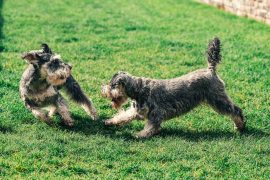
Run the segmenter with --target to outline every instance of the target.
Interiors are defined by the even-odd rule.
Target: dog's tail
[[[220,55],[221,48],[221,44],[219,38],[215,37],[217,38],[215,38],[211,41],[209,42],[208,49],[206,52],[206,53],[208,60],[208,68],[211,69],[215,71],[216,69],[217,64],[221,61],[221,53]]]

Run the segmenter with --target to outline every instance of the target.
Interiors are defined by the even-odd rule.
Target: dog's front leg
[[[143,118],[138,115],[138,113],[136,107],[135,108],[132,104],[131,107],[125,111],[124,110],[120,112],[112,118],[106,121],[105,120],[105,125],[120,125],[125,124],[130,122],[136,118],[141,117],[139,118]]]
[[[136,133],[135,137],[138,138],[148,138],[158,133],[160,129],[160,125],[158,124],[156,124],[152,122],[149,120],[148,120],[145,125],[144,129],[137,133]]]
[[[51,119],[57,111],[57,107],[53,105],[53,106],[50,107],[48,115]]]
[[[56,102],[57,111],[60,115],[65,125],[70,126],[70,127],[74,125],[74,122],[70,115],[69,111],[68,110],[68,105],[66,103],[64,98],[59,94],[59,96]]]
[[[52,121],[50,117],[40,109],[38,108],[31,108],[31,111],[34,116],[39,119],[43,121],[49,125],[53,124],[52,123]]]
[[[85,94],[81,88],[78,82],[71,76],[69,77],[68,77],[65,84],[64,83],[65,90],[66,90],[68,94],[71,98],[73,100],[77,103],[81,105],[82,107],[86,112],[93,120],[97,120],[99,118],[96,110],[92,102],[91,101]]]
[[[153,112],[149,113],[148,120],[145,125],[143,130],[139,131],[141,132],[136,133],[135,137],[138,138],[147,138],[152,136],[156,134],[160,131],[161,124],[163,119],[160,112],[158,111],[151,111]]]

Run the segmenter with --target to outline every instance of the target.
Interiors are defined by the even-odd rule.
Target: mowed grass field
[[[76,179],[92,178],[123,179],[178,179],[182,178],[197,179],[270,179],[270,174],[270,42],[270,26],[251,20],[234,16],[212,7],[189,0],[163,0],[129,1],[84,0],[78,1],[62,0],[0,0],[1,21],[0,68],[0,178],[59,179],[65,178]],[[147,140],[137,140],[132,135],[143,128],[144,122],[136,121],[122,127],[105,127],[102,122],[116,113],[110,106],[110,102],[100,96],[100,85],[109,81],[113,74],[120,70],[127,71],[133,75],[164,79],[177,77],[194,70],[208,66],[204,54],[208,41],[216,36],[220,37],[223,45],[222,52],[223,60],[218,69],[218,73],[225,82],[227,91],[235,103],[243,109],[247,122],[247,131],[241,135],[235,132],[230,118],[218,114],[206,105],[200,106],[187,114],[164,123],[160,134]],[[73,64],[73,74],[87,94],[93,101],[101,117],[101,121],[92,121],[81,108],[70,102],[70,110],[76,122],[74,128],[68,128],[62,125],[59,118],[55,117],[55,123],[52,128],[37,120],[24,106],[19,96],[19,85],[20,77],[27,65],[20,57],[21,52],[39,48],[42,42],[47,42],[54,52],[61,54],[64,60]]]

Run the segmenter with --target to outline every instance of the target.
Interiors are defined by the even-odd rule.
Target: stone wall
[[[217,7],[241,16],[253,18],[264,22],[270,24],[270,0],[199,0],[199,1],[216,6]]]

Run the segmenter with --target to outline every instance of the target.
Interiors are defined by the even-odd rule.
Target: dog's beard
[[[58,70],[52,73],[51,72],[47,72],[47,76],[46,79],[48,83],[54,86],[58,86],[63,84],[65,83],[67,79],[71,74],[70,70],[66,69],[62,70]]]
[[[54,86],[58,86],[64,84],[66,81],[67,77],[63,79],[59,79],[58,77],[49,76],[47,79],[47,82],[50,84]]]
[[[128,97],[127,97],[123,91],[123,88],[115,89],[111,90],[111,87],[109,85],[106,85],[102,86],[102,91],[101,89],[102,93],[101,91],[102,96],[107,98],[111,99],[111,104],[113,108],[118,109],[126,102],[127,102]]]

